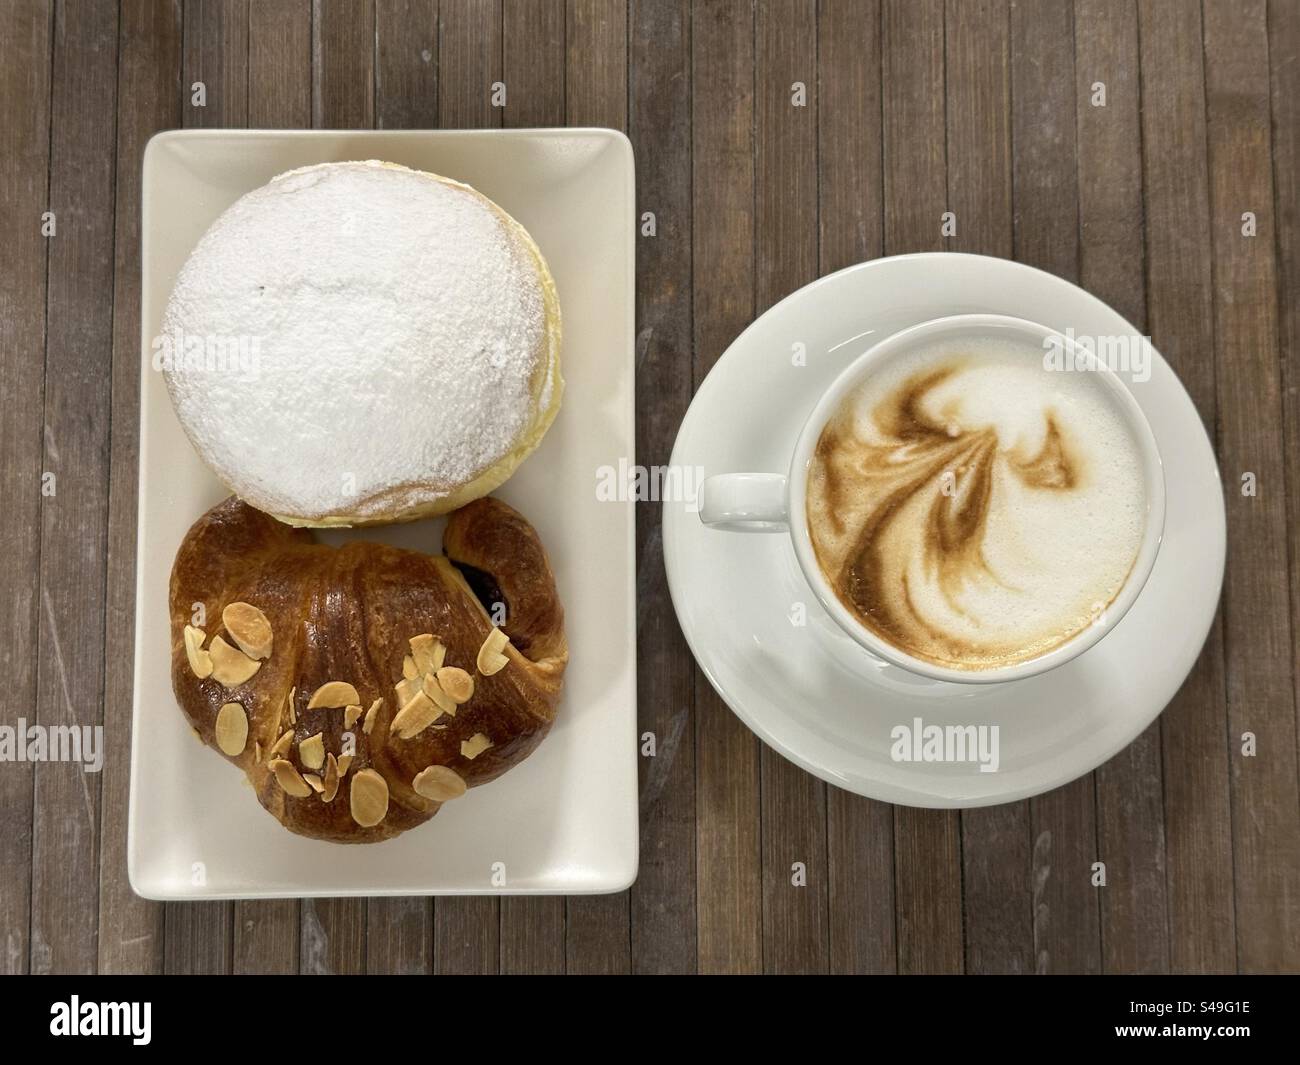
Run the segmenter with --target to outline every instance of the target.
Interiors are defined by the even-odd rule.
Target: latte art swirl
[[[871,376],[848,397],[821,433],[809,472],[807,508],[809,531],[820,567],[843,604],[873,633],[912,656],[953,668],[980,669],[1015,664],[1040,656],[1082,631],[1119,593],[1137,557],[1144,526],[1145,494],[1136,444],[1099,381],[1047,372],[1033,352],[968,344],[959,349],[920,353]]]

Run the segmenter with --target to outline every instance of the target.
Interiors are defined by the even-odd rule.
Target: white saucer
[[[1165,464],[1167,507],[1164,540],[1148,583],[1133,607],[1097,645],[1060,668],[1027,680],[991,685],[957,685],[923,679],[871,658],[833,624],[802,577],[787,535],[732,533],[705,528],[690,503],[664,502],[663,541],[670,591],[684,634],[701,667],[724,701],[764,741],[798,765],[839,787],[884,801],[926,807],[982,806],[1019,799],[1055,788],[1097,767],[1135,739],[1165,707],[1189,672],[1213,622],[1226,554],[1223,494],[1212,448],[1191,399],[1166,363],[1152,348],[1150,380],[1129,383],[1155,434]],[[1130,336],[1137,331],[1103,302],[1060,278],[1008,260],[935,252],[876,260],[827,276],[788,297],[754,322],[726,351],[701,385],[680,428],[671,462],[699,477],[734,471],[786,472],[797,434],[817,399],[840,370],[875,342],[906,326],[943,315],[986,312],[1023,317],[1083,336]],[[998,725],[1000,764],[997,772],[983,772],[974,764],[891,760],[891,729],[921,718],[923,725]]]

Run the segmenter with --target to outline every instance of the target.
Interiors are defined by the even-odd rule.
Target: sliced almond
[[[503,669],[509,662],[509,658],[502,653],[504,649],[510,642],[508,637],[500,628],[492,627],[477,655],[476,665],[479,673],[485,676],[491,676]]]
[[[203,679],[209,677],[213,671],[213,662],[210,653],[202,649],[202,645],[206,638],[204,630],[186,624],[183,635],[185,650],[189,666],[196,677]]]
[[[350,705],[345,708],[344,726],[345,730],[351,730],[362,713],[362,709],[360,705]]]
[[[353,819],[360,827],[371,827],[380,823],[386,815],[389,798],[388,787],[384,778],[373,769],[368,768],[355,775],[350,786],[350,806]]]
[[[391,726],[392,732],[400,739],[408,739],[420,733],[440,715],[441,711],[423,691],[419,691],[399,712],[393,719]]]
[[[288,753],[291,746],[294,733],[292,729],[288,729],[277,740],[270,749],[269,753],[274,757],[281,757]]]
[[[260,763],[262,759],[262,748],[260,742],[255,741],[255,762]]]
[[[295,706],[296,698],[296,687],[291,687],[287,700],[287,711],[290,724],[296,724],[296,711]]]
[[[269,659],[273,641],[272,628],[266,616],[260,609],[245,602],[234,602],[223,608],[222,621],[228,633],[243,652],[252,659]]]
[[[367,711],[363,722],[362,729],[364,734],[369,735],[374,725],[378,711],[383,702],[382,698],[375,700],[371,705]]]
[[[288,794],[295,797],[303,798],[311,795],[311,789],[297,770],[289,761],[282,759],[276,759],[269,764],[269,768],[274,774],[281,788]]]
[[[228,688],[237,686],[249,680],[260,668],[262,662],[248,657],[242,651],[227,644],[221,636],[215,636],[211,642],[209,650],[213,667],[211,677]]]
[[[319,769],[324,765],[325,755],[323,740],[323,734],[319,732],[299,743],[299,757],[304,767],[311,769]]]
[[[336,797],[341,777],[337,761],[333,753],[328,753],[327,761],[321,794],[322,801],[329,804]]]
[[[472,676],[466,671],[458,667],[443,667],[437,671],[436,678],[441,689],[457,704],[462,704],[468,701],[472,696],[474,688],[474,682]]]
[[[420,675],[414,659],[411,655],[406,655],[403,661],[403,675],[404,679],[412,679]]]
[[[324,784],[320,776],[316,774],[303,774],[304,780],[318,795],[324,791]]]
[[[241,703],[231,702],[222,705],[218,713],[215,724],[215,732],[217,745],[222,752],[230,756],[236,756],[242,753],[246,746],[248,731],[248,722],[246,713]]]
[[[418,676],[413,678],[406,678],[393,687],[396,694],[396,705],[400,708],[405,706],[423,686],[423,678]]]
[[[340,778],[345,776],[353,761],[355,756],[351,754],[343,754],[337,757],[338,774]]]
[[[445,646],[439,638],[431,634],[423,634],[412,638],[409,642],[418,675],[436,672],[443,664],[446,652]]]
[[[476,733],[468,739],[461,742],[460,748],[462,757],[472,760],[484,751],[494,745],[483,733]]]
[[[324,708],[340,708],[359,703],[360,699],[356,689],[352,684],[341,681],[329,681],[316,689],[308,702],[307,709]]]
[[[464,795],[467,789],[466,782],[453,770],[443,765],[431,765],[416,775],[412,782],[413,790],[424,797],[437,802],[445,802]]]
[[[455,717],[457,706],[456,702],[442,689],[435,674],[427,674],[423,682],[423,692],[437,707],[439,712],[435,719],[443,713]]]

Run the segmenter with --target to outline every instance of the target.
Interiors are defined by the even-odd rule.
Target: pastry
[[[521,515],[494,498],[480,499],[452,513],[444,533],[445,558],[358,541],[337,549],[317,543],[308,531],[290,528],[233,497],[204,514],[187,533],[176,556],[170,583],[173,688],[180,707],[199,738],[245,772],[263,806],[293,833],[339,842],[376,842],[423,823],[475,785],[487,783],[525,758],[545,736],[554,718],[567,658],[563,613],[547,558],[535,531]]]
[[[288,524],[303,526],[360,525],[410,520],[448,512],[495,489],[537,447],[556,414],[561,400],[559,304],[550,271],[528,232],[491,200],[459,182],[385,162],[326,163],[286,173],[239,199],[208,229],[179,273],[155,344],[154,365],[163,371],[179,421],[201,457],[231,491]]]

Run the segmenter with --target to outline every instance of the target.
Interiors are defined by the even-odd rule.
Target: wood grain
[[[501,0],[460,0],[439,5],[439,127],[444,128],[487,128],[501,125],[502,109],[492,107],[492,86],[502,79],[502,23]]]
[[[1272,121],[1272,147],[1278,290],[1279,335],[1283,398],[1284,461],[1287,479],[1287,521],[1291,616],[1293,647],[1292,661],[1293,683],[1300,679],[1294,648],[1295,633],[1300,632],[1300,12],[1293,3],[1269,3],[1267,15]]]
[[[117,97],[132,103],[118,112],[116,154],[108,540],[106,570],[106,646],[104,680],[105,765],[102,782],[98,925],[98,972],[161,972],[163,965],[164,907],[134,895],[126,878],[126,829],[130,775],[130,745],[133,692],[134,614],[135,594],[141,353],[140,346],[140,204],[142,161],[145,144],[155,132],[179,125],[181,109],[177,88],[181,67],[180,5],[128,0],[120,5]]]
[[[884,194],[884,249],[887,254],[943,249],[942,217],[947,208],[944,94],[944,6],[941,0],[911,3],[900,0],[882,0],[882,58]],[[957,812],[894,807],[895,908],[899,973],[961,973],[964,961],[961,889],[960,823]]]
[[[691,7],[692,172],[694,381],[696,385],[754,314],[754,169],[752,129],[754,118],[754,25],[752,5],[736,2]],[[696,885],[699,969],[703,972],[759,972],[763,967],[759,767],[759,741],[733,716],[697,667],[694,682],[697,819]]]
[[[1300,796],[1297,792],[1297,736],[1293,679],[1296,652],[1285,575],[1288,570],[1277,309],[1276,224],[1273,214],[1269,79],[1265,4],[1251,1],[1230,9],[1207,4],[1203,31],[1205,54],[1220,462],[1227,490],[1228,566],[1224,592],[1225,639],[1232,650],[1226,669],[1228,705],[1238,961],[1244,971],[1293,971],[1300,966]],[[1244,473],[1255,475],[1259,491],[1252,497],[1241,492]],[[1243,234],[1245,212],[1257,217],[1258,236]],[[1241,750],[1247,732],[1256,737],[1257,753],[1251,757]]]
[[[56,476],[54,495],[42,495],[35,721],[45,728],[101,726],[105,644],[105,588],[108,511],[109,367],[101,356],[112,344],[114,141],[117,68],[117,4],[104,2],[55,9],[48,206],[60,224],[49,244],[42,469]],[[92,972],[97,964],[96,927],[101,774],[86,772],[80,762],[49,762],[36,765],[33,790],[30,970],[34,972]]]
[[[368,129],[373,127],[375,118],[374,95],[375,69],[375,5],[373,0],[314,0],[312,21],[313,73],[313,125],[317,128],[348,129]]]
[[[429,129],[438,127],[439,105],[438,88],[440,3],[436,0],[376,0],[375,17],[375,127],[383,129]]]
[[[7,414],[0,421],[0,490],[7,505],[0,509],[0,535],[7,549],[0,553],[0,581],[8,592],[0,609],[0,666],[9,680],[9,696],[0,706],[0,723],[16,729],[36,704],[41,588],[30,576],[40,572],[42,453],[46,332],[48,237],[42,235],[42,216],[49,208],[52,4],[0,4],[0,38],[9,44],[0,67],[0,106],[7,118],[0,126],[0,231],[6,234],[7,254],[0,270],[0,400]],[[0,834],[0,930],[4,937],[0,970],[9,975],[30,971],[30,945],[33,803],[33,767],[26,762],[6,764],[0,776],[0,798],[8,820],[7,830]]]
[[[636,387],[638,396],[654,396],[654,402],[636,404],[636,458],[645,467],[666,466],[691,396],[692,297],[691,36],[690,3],[632,3],[628,131],[635,153],[639,229],[645,213],[654,215],[654,236],[639,235],[637,240]],[[696,778],[693,662],[673,612],[664,571],[661,507],[643,504],[637,514],[638,734],[654,736],[655,756],[640,758],[640,869],[631,893],[631,947],[634,966],[640,972],[691,973],[697,970],[696,849]],[[570,107],[577,94],[571,82]]]
[[[1160,0],[1139,5],[1146,272],[1148,327],[1157,348],[1178,374],[1213,437],[1217,419],[1216,410],[1208,180],[1200,10],[1173,0]],[[1224,972],[1236,968],[1235,922],[1224,693],[1222,625],[1217,618],[1195,668],[1161,718],[1170,966],[1174,972]]]

